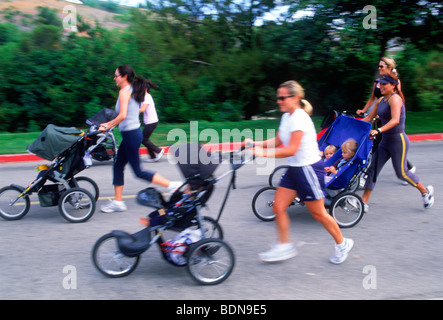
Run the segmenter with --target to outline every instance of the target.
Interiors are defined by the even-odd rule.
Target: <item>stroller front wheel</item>
[[[187,269],[192,278],[198,283],[204,285],[215,285],[221,283],[229,277],[233,270],[235,263],[235,257],[232,249],[224,240],[213,238],[207,238],[199,241],[192,245],[188,254]]]
[[[18,220],[25,216],[28,212],[30,208],[30,200],[28,195],[23,196],[19,198],[19,196],[22,192],[19,188],[12,186],[8,186],[0,189],[0,216],[6,220]]]
[[[263,221],[273,221],[275,218],[275,214],[273,211],[274,200],[274,196],[276,191],[276,187],[264,187],[258,191],[254,196],[252,202],[252,207],[254,215]]]
[[[61,214],[66,220],[70,222],[77,223],[85,222],[91,218],[95,211],[96,204],[93,196],[86,190],[82,188],[72,188],[65,191],[60,198],[58,206]]]
[[[364,205],[363,201],[360,196],[355,193],[349,192],[343,192],[334,197],[331,204],[329,208],[329,212],[333,217],[341,228],[349,228],[354,226],[362,219],[364,212]]]
[[[92,259],[94,265],[100,273],[112,278],[117,278],[127,276],[135,270],[139,262],[140,256],[130,257],[123,254],[119,249],[117,239],[117,238],[109,232],[97,240],[92,250]]]

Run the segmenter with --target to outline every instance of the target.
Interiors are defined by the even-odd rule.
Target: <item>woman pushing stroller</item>
[[[288,207],[297,196],[302,200],[315,219],[320,222],[335,240],[335,253],[329,260],[336,265],[344,262],[353,246],[353,240],[344,238],[336,221],[327,212],[324,205],[324,163],[320,156],[316,135],[316,131],[310,116],[303,110],[301,102],[304,97],[304,89],[295,81],[288,81],[280,85],[277,91],[277,102],[283,114],[277,135],[273,138],[263,141],[244,141],[255,144],[254,152],[255,156],[282,158],[288,158],[289,167],[276,190],[273,207],[279,238],[279,243],[266,252],[259,255],[262,260],[268,262],[285,260],[294,257],[297,253],[296,249],[290,238],[290,222],[287,211]],[[276,150],[270,148],[284,146]]]
[[[146,83],[144,79],[136,77],[132,67],[125,65],[121,65],[115,70],[114,79],[116,85],[120,88],[119,95],[115,108],[119,115],[109,122],[101,124],[99,130],[104,131],[109,129],[118,125],[122,136],[122,141],[119,147],[113,167],[113,181],[115,196],[108,204],[101,206],[101,211],[108,213],[118,211],[126,211],[127,208],[123,200],[124,174],[124,168],[128,162],[137,177],[145,180],[168,188],[172,192],[182,184],[179,182],[172,182],[158,174],[150,171],[143,171],[140,166],[140,162],[139,149],[142,142],[142,133],[140,129],[139,111],[140,105],[144,100]]]
[[[365,204],[365,211],[368,211],[368,200],[375,186],[375,179],[378,175],[387,161],[391,158],[394,169],[398,178],[407,182],[418,189],[422,196],[423,204],[425,209],[432,208],[434,201],[434,188],[430,185],[426,187],[419,181],[419,177],[409,170],[407,164],[407,154],[410,144],[409,139],[405,132],[405,108],[404,103],[401,97],[402,95],[399,85],[398,77],[393,72],[389,72],[378,80],[382,96],[378,101],[368,116],[362,120],[369,122],[377,116],[381,119],[381,126],[377,129],[370,132],[374,136],[383,134],[377,152],[377,161],[372,162],[369,168],[364,191],[362,198]]]

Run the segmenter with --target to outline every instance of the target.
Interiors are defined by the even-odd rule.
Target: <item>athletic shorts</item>
[[[297,191],[297,196],[304,201],[311,201],[318,200],[324,197],[324,191],[325,187],[324,178],[325,174],[324,167],[324,161],[321,160],[311,165],[299,167],[289,167],[286,172],[282,177],[279,186]]]

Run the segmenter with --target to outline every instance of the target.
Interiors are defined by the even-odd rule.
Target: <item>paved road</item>
[[[234,248],[237,261],[233,274],[222,284],[206,287],[195,284],[185,269],[172,266],[162,259],[157,248],[153,247],[143,255],[138,268],[130,276],[119,279],[110,279],[103,276],[92,265],[90,255],[93,244],[99,237],[113,229],[132,231],[140,230],[138,219],[151,211],[137,204],[134,199],[136,192],[146,187],[145,183],[135,178],[130,169],[126,171],[127,186],[125,190],[129,210],[124,213],[105,214],[98,211],[88,222],[81,224],[69,224],[59,214],[57,208],[43,208],[34,202],[28,215],[18,221],[0,221],[0,299],[224,299],[270,299],[275,300],[298,299],[432,299],[443,297],[443,258],[442,251],[443,229],[443,201],[440,194],[443,189],[443,141],[412,143],[409,159],[418,167],[417,172],[424,184],[433,184],[436,191],[436,202],[432,210],[424,210],[419,192],[410,186],[403,186],[395,177],[390,163],[383,171],[370,202],[370,211],[355,228],[343,230],[344,235],[355,239],[355,246],[348,260],[342,265],[332,265],[327,261],[333,250],[333,241],[320,225],[310,215],[305,208],[296,207],[291,210],[292,234],[299,251],[297,258],[281,263],[265,264],[259,260],[257,254],[269,248],[276,238],[274,223],[259,221],[251,212],[251,200],[255,192],[267,183],[267,176],[256,174],[265,167],[258,163],[246,165],[238,171],[237,189],[232,192],[221,220],[226,239]],[[0,164],[0,187],[12,183],[26,185],[32,181],[36,174],[33,169],[37,162]],[[101,195],[99,206],[112,196],[110,163],[97,163],[81,173],[94,179],[100,185]],[[154,164],[142,164],[146,168],[151,168],[174,180],[181,177],[177,167],[164,160]],[[218,186],[209,202],[209,208],[205,215],[216,217],[228,180],[224,179]],[[219,175],[229,169],[224,163],[215,171]],[[31,200],[38,201],[34,194]]]

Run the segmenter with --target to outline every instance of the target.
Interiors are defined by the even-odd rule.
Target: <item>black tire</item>
[[[0,189],[0,216],[6,220],[18,220],[24,217],[28,212],[30,208],[30,200],[28,195],[23,196],[18,199],[18,197],[22,192],[19,188],[12,186],[8,186]],[[14,201],[16,202],[12,205],[10,204]]]
[[[221,283],[229,277],[233,270],[235,263],[235,257],[232,248],[224,241],[220,239],[209,238],[201,240],[192,245],[188,253],[188,259],[187,268],[190,275],[197,283],[204,285],[215,285]]]
[[[224,238],[224,234],[222,228],[219,223],[216,222],[212,217],[204,216],[202,218],[202,222],[206,231],[205,238],[215,238],[222,239]],[[203,227],[198,225],[198,222],[196,218],[194,222],[194,219],[191,224],[192,229],[200,229]]]
[[[82,188],[72,188],[63,192],[59,200],[58,207],[61,215],[68,221],[74,223],[80,223],[85,222],[91,218],[95,211],[96,204],[93,196],[86,190]]]
[[[275,219],[275,215],[273,211],[274,198],[276,187],[264,187],[257,192],[254,196],[252,200],[252,206],[253,212],[257,217],[263,221],[272,221]]]
[[[140,260],[140,256],[130,257],[126,256],[120,252],[118,247],[117,238],[110,233],[108,233],[97,240],[93,247],[91,256],[94,265],[98,271],[108,277],[114,278],[118,278],[126,276],[133,272],[136,268]]]
[[[269,186],[273,187],[277,187],[282,177],[285,173],[289,166],[285,165],[281,165],[281,166],[276,167],[271,174],[270,173],[268,184],[269,182]]]
[[[96,202],[99,198],[100,192],[99,193],[99,188],[95,181],[92,179],[88,177],[82,176],[78,176],[80,177],[73,177],[69,182],[69,184],[72,188],[77,187],[85,189],[90,192]]]
[[[362,219],[364,212],[364,205],[363,201],[360,196],[355,193],[349,192],[343,192],[334,197],[329,208],[329,212],[336,221],[338,225],[342,228],[349,228],[354,226]]]

